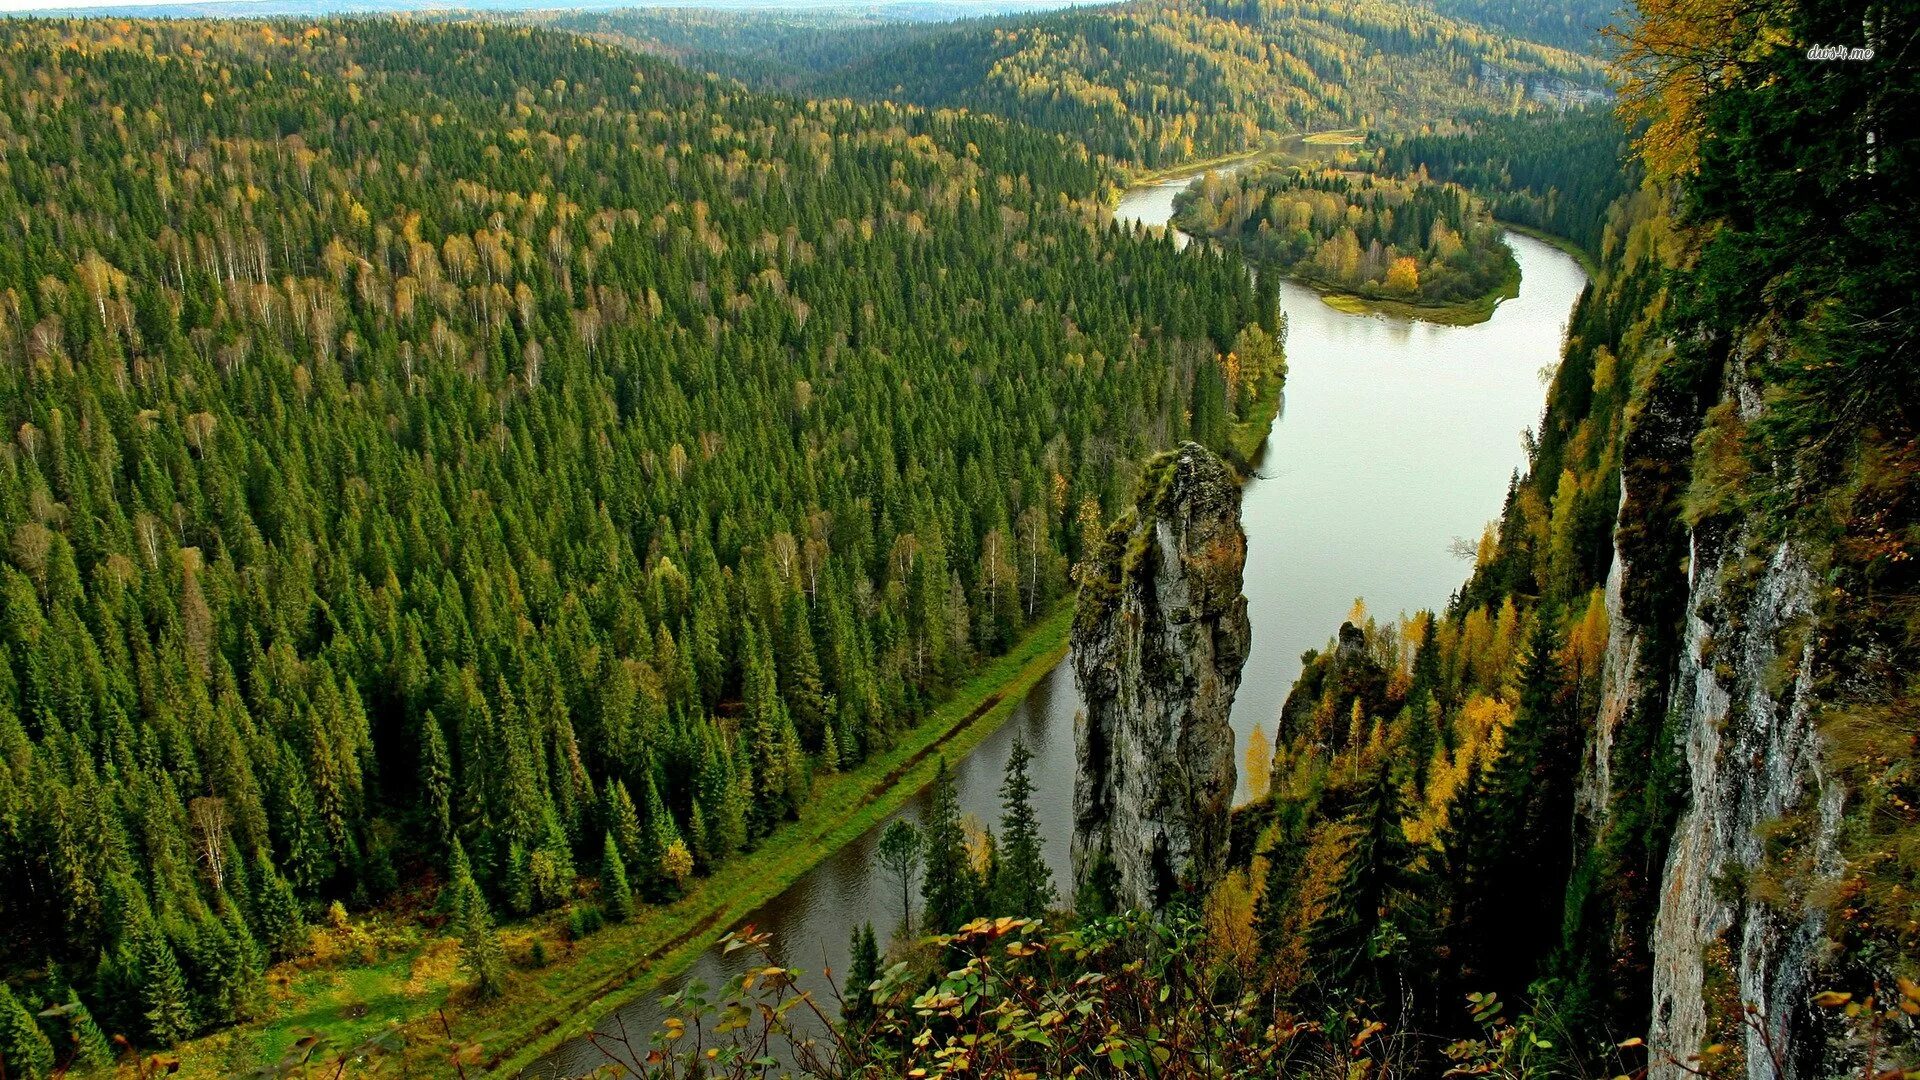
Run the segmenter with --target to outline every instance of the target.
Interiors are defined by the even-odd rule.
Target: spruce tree
[[[921,831],[905,818],[897,818],[886,827],[877,845],[876,857],[883,869],[894,878],[901,891],[902,927],[906,933],[912,934],[912,897],[914,879],[922,863],[923,845]]]
[[[1574,792],[1582,743],[1578,720],[1564,700],[1564,678],[1555,653],[1556,637],[1544,612],[1534,627],[1522,673],[1520,701],[1501,752],[1485,778],[1489,838],[1483,862],[1482,904],[1488,931],[1498,937],[1486,943],[1479,965],[1486,989],[1510,997],[1522,991],[1540,973],[1540,962],[1557,944],[1571,865]]]
[[[14,995],[5,983],[0,982],[0,1065],[0,1075],[35,1080],[48,1076],[55,1065],[55,1055],[50,1041],[32,1014]]]
[[[843,1025],[850,1036],[858,1038],[873,1020],[875,1010],[870,985],[879,978],[880,957],[873,925],[869,920],[852,931],[850,945],[851,960],[846,984],[842,992],[842,1015]]]
[[[298,901],[289,882],[277,872],[268,858],[263,853],[255,858],[253,880],[253,910],[258,928],[257,938],[268,950],[272,956],[285,959],[304,948],[308,935]]]
[[[1417,853],[1404,835],[1404,803],[1400,787],[1387,760],[1381,760],[1364,776],[1357,809],[1344,820],[1353,837],[1336,890],[1324,913],[1308,931],[1315,980],[1325,995],[1356,994],[1383,1003],[1396,983],[1395,972],[1403,972],[1418,959],[1425,920],[1416,863]]]
[[[454,884],[459,931],[461,939],[461,964],[473,979],[474,993],[484,999],[498,997],[505,989],[507,966],[504,949],[494,928],[487,902],[468,870],[464,850],[456,840],[455,851],[460,874]]]
[[[1023,741],[1016,739],[1010,752],[1001,788],[1002,812],[990,914],[1023,917],[1038,917],[1044,915],[1057,899],[1044,851],[1037,815],[1032,804],[1033,785],[1030,774],[1031,753]]]
[[[603,905],[609,918],[615,921],[624,921],[630,918],[634,911],[634,901],[625,866],[612,833],[610,829],[605,835],[600,872],[600,882]]]
[[[454,838],[452,800],[453,772],[447,744],[441,726],[430,709],[421,719],[419,779],[420,783],[420,806],[426,832],[436,850],[444,860]]]
[[[101,1067],[110,1064],[113,1059],[111,1044],[76,991],[69,987],[64,1008],[65,1017],[70,1037],[74,1047],[74,1062],[83,1067]]]
[[[683,843],[677,824],[660,795],[658,786],[650,773],[645,784],[646,813],[644,826],[647,839],[644,848],[647,864],[642,867],[649,898],[659,900],[669,899],[678,893],[682,881],[668,872],[669,852]]]
[[[923,921],[926,932],[933,934],[951,933],[973,917],[977,882],[968,858],[965,834],[962,824],[956,783],[943,757],[931,787],[931,804],[923,831],[925,868],[921,894],[925,903]]]
[[[148,1039],[156,1046],[171,1046],[193,1033],[197,1025],[192,1009],[187,985],[174,950],[163,932],[152,917],[141,919],[136,931],[134,952],[138,993],[138,1004]]]
[[[624,865],[645,872],[641,862],[644,857],[642,846],[646,839],[637,810],[624,781],[616,779],[608,788],[604,797],[605,806],[604,813],[608,829],[618,848]]]
[[[1491,798],[1480,767],[1471,764],[1448,803],[1447,822],[1439,835],[1434,880],[1437,890],[1438,935],[1447,959],[1442,975],[1448,982],[1442,993],[1450,999],[1462,999],[1466,993],[1506,990],[1488,984],[1488,962],[1503,946],[1503,930],[1493,922],[1492,909],[1499,899],[1491,894],[1488,866],[1499,859],[1498,850],[1519,839],[1496,834]]]

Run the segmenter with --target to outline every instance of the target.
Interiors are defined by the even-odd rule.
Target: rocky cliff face
[[[1583,837],[1602,837],[1611,825],[1612,799],[1627,783],[1615,750],[1630,726],[1645,726],[1678,762],[1678,817],[1666,839],[1651,927],[1627,927],[1627,935],[1649,934],[1652,1010],[1649,1020],[1650,1077],[1672,1080],[1698,1073],[1684,1064],[1709,1043],[1738,1047],[1738,1057],[1721,1061],[1753,1080],[1792,1080],[1817,1073],[1821,1040],[1809,1003],[1824,955],[1824,913],[1808,896],[1841,872],[1836,845],[1841,809],[1841,787],[1824,776],[1811,698],[1817,674],[1816,580],[1808,556],[1792,542],[1761,537],[1748,522],[1706,521],[1687,531],[1684,568],[1648,566],[1627,547],[1618,548],[1607,587],[1610,633],[1601,696],[1580,793]],[[1635,591],[1660,592],[1659,574],[1684,574],[1684,603],[1671,626],[1656,625],[1660,613],[1629,601]],[[1763,405],[1735,362],[1718,394],[1718,404],[1751,423]],[[1623,478],[1622,536],[1628,536],[1636,493],[1636,476]],[[1797,881],[1781,881],[1781,845],[1794,844]]]
[[[1092,572],[1083,580],[1072,636],[1074,674],[1086,707],[1078,728],[1073,863],[1079,886],[1094,882],[1119,907],[1157,909],[1182,890],[1205,891],[1223,874],[1227,855],[1229,814],[1236,778],[1230,713],[1252,634],[1241,584],[1246,554],[1239,481],[1218,457],[1198,444],[1189,443],[1148,463],[1137,505],[1108,531]]]

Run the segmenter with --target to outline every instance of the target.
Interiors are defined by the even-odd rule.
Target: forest
[[[1387,145],[1383,160],[1505,193],[1593,253],[1600,272],[1575,309],[1523,471],[1475,549],[1469,576],[1445,608],[1382,620],[1358,604],[1293,685],[1271,753],[1256,741],[1247,759],[1255,797],[1233,815],[1234,869],[1214,890],[1153,918],[1077,905],[1064,928],[1010,913],[933,938],[943,957],[879,975],[836,1046],[856,1064],[835,1075],[937,1074],[959,1055],[984,1073],[1313,1076],[1905,1077],[1920,1066],[1914,710],[1916,490],[1912,287],[1916,140],[1891,119],[1920,102],[1916,71],[1810,64],[1796,45],[1869,19],[1883,43],[1920,33],[1910,8],[1795,0],[1736,10],[1647,1],[1620,57],[1624,115],[1468,121],[1457,131]],[[727,1001],[779,999],[735,985]],[[1675,927],[1691,911],[1719,921]]]
[[[1430,306],[1465,303],[1514,288],[1520,272],[1498,229],[1479,200],[1458,185],[1345,172],[1335,169],[1307,170],[1295,167],[1246,170],[1225,176],[1210,174],[1184,192],[1178,199],[1176,221],[1187,232],[1216,239],[1254,263],[1321,287],[1376,299],[1391,299]]]
[[[671,947],[735,924],[687,905],[756,857],[840,835],[807,815],[931,773],[922,823],[887,825],[874,854],[900,905],[856,932],[832,1002],[808,992],[767,937],[741,925],[720,948],[755,959],[723,985],[673,992],[662,1031],[623,1035],[644,1078],[1020,1076],[1799,1080],[1920,1076],[1920,497],[1917,222],[1920,8],[1878,0],[1642,1],[1596,60],[1594,3],[1182,0],[929,25],[795,15],[752,29],[727,16],[571,12],[516,19],[0,19],[0,964],[0,1076],[511,1076],[500,1016],[549,1036],[674,949],[613,958],[650,919]],[[1592,263],[1507,495],[1446,604],[1407,614],[1354,609],[1304,661],[1273,733],[1249,745],[1224,878],[1156,912],[1114,910],[1047,870],[1027,746],[1012,750],[990,827],[961,814],[939,726],[987,715],[1058,642],[1064,615],[1154,453],[1192,439],[1249,473],[1287,372],[1277,276],[1412,305],[1484,298],[1518,273],[1495,219],[1543,231]],[[1113,225],[1112,192],[1127,174],[1288,145],[1328,128],[1365,132],[1342,168],[1268,167],[1198,182],[1179,219],[1209,244]],[[1805,46],[1865,36],[1881,61],[1813,62]],[[335,1002],[310,989],[331,978],[424,991]],[[1559,108],[1561,91],[1612,84],[1618,108]]]
[[[256,1014],[267,964],[301,949],[305,924],[445,883],[463,922],[568,908],[580,874],[625,879],[642,901],[669,899],[798,812],[812,781],[887,746],[962,678],[1055,608],[1088,524],[1130,493],[1130,462],[1180,437],[1222,440],[1272,348],[1222,355],[1271,331],[1271,306],[1236,258],[1179,256],[1170,243],[1100,226],[1093,161],[1056,137],[985,117],[758,97],[575,36],[523,29],[344,20],[314,24],[7,20],[0,94],[0,403],[9,437],[1,452],[0,854],[7,968],[34,1009],[75,1002],[75,1020],[156,1048]],[[6,1043],[13,1076],[39,1072]]]
[[[992,113],[1068,136],[1095,154],[1137,169],[1153,169],[1272,147],[1301,132],[1354,128],[1412,131],[1441,117],[1530,103],[1533,87],[1603,87],[1603,68],[1582,49],[1475,24],[1428,9],[1382,0],[1333,0],[1302,5],[1253,0],[1182,0],[1178,3],[1135,3],[939,24],[784,14],[772,19],[721,12],[615,11],[532,17],[647,51],[664,51],[750,85],[823,97],[850,97]]]
[[[1639,187],[1642,170],[1632,151],[1633,135],[1609,109],[1585,108],[1554,115],[1486,115],[1462,118],[1451,131],[1406,135],[1383,141],[1372,164],[1377,171],[1396,176],[1422,174],[1434,180],[1459,184],[1478,196],[1497,220],[1523,225],[1570,240],[1596,257],[1600,252],[1611,206]]]

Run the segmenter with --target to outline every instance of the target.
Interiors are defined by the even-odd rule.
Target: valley
[[[1920,1076],[1920,680],[1915,280],[1916,10],[1881,0],[1505,5],[1477,0],[1181,0],[1171,3],[416,10],[378,0],[363,14],[269,1],[0,18],[0,929],[0,1078],[422,1077],[872,1080],[940,1076],[1821,1080]]]

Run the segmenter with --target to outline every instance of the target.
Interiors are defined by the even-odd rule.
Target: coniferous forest
[[[1883,0],[1538,4],[1188,1],[933,23],[874,16],[578,12],[493,18],[0,19],[0,1077],[515,1076],[560,1038],[712,944],[750,959],[725,985],[677,988],[660,1032],[620,1033],[628,1075],[665,1078],[984,1076],[1822,1080],[1920,1077],[1920,578],[1915,339],[1920,10]],[[1123,910],[1050,871],[1038,804],[1050,779],[1016,740],[990,827],[964,811],[948,756],[1057,663],[1080,582],[1153,559],[1128,533],[1154,455],[1190,439],[1251,475],[1287,371],[1278,276],[1415,305],[1482,299],[1518,274],[1502,223],[1545,233],[1591,266],[1499,513],[1464,554],[1459,589],[1429,611],[1351,612],[1303,662],[1281,710],[1248,747],[1219,877],[1177,881],[1160,911]],[[779,885],[867,831],[888,906],[856,926],[830,1002],[744,917]],[[1114,222],[1114,195],[1133,173],[1256,151],[1285,160],[1195,182],[1179,218],[1198,243]],[[919,824],[888,816],[924,781]],[[1317,160],[1309,133],[1355,130]]]
[[[426,875],[471,875],[502,918],[560,906],[612,848],[638,897],[666,900],[797,812],[813,775],[858,764],[1058,604],[1087,524],[1128,493],[1130,462],[1189,433],[1193,399],[1256,316],[1254,285],[1235,258],[1177,258],[1171,244],[1103,228],[1087,199],[1099,177],[1083,151],[1013,123],[879,105],[808,105],[744,94],[556,32],[372,22],[310,24],[7,22],[0,272],[5,536],[0,839],[9,966],[49,967],[106,1029],[158,1047],[250,1015],[265,965],[295,950],[301,922],[330,903],[377,905]]]

